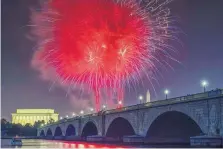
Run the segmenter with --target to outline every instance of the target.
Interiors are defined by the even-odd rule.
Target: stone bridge
[[[219,134],[223,136],[223,90],[217,89],[212,91],[168,99],[151,102],[117,109],[109,110],[93,114],[61,120],[53,124],[46,125],[38,129],[37,135],[44,138],[59,139],[73,139],[88,138],[89,136],[93,136],[109,138],[117,138],[121,139],[125,136],[140,136],[152,140],[155,138],[163,139],[173,138],[188,141],[191,136],[197,136],[202,134],[215,135]]]

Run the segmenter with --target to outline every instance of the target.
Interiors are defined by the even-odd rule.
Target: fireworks
[[[157,63],[163,64],[163,57],[170,57],[167,50],[172,48],[167,43],[168,40],[174,39],[174,35],[175,31],[171,25],[170,10],[165,6],[170,2],[167,0],[93,0],[52,0],[44,3],[41,10],[33,13],[32,19],[34,32],[38,38],[39,48],[41,55],[40,59],[49,65],[49,67],[53,68],[61,80],[72,85],[82,85],[87,86],[95,92],[96,109],[99,110],[100,100],[100,90],[105,89],[119,92],[119,99],[123,99],[123,89],[131,84],[137,82],[145,74],[149,80],[156,69]]]

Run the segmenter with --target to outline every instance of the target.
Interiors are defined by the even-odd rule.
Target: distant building
[[[146,98],[146,102],[150,102],[150,93],[148,89],[147,91]]]
[[[54,109],[17,109],[16,113],[12,113],[12,123],[19,124],[17,123],[24,125],[28,123],[30,123],[32,126],[36,121],[40,121],[44,120],[45,123],[49,122],[51,119],[55,121],[58,121],[58,113],[56,113],[55,114]]]

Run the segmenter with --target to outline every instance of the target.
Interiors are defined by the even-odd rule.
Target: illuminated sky
[[[178,57],[182,64],[173,64],[174,70],[162,70],[161,72],[163,77],[157,77],[160,85],[155,85],[157,96],[155,96],[153,91],[149,82],[144,81],[144,86],[141,85],[136,88],[136,92],[132,90],[126,92],[125,104],[133,104],[138,102],[136,99],[139,94],[145,95],[146,91],[149,87],[152,95],[152,100],[163,99],[164,97],[163,92],[166,87],[170,90],[170,97],[178,96],[201,92],[200,82],[203,78],[209,80],[209,85],[208,89],[223,88],[223,18],[223,14],[222,10],[223,2],[222,0],[215,0],[214,2],[210,0],[176,0],[169,5],[171,7],[173,15],[179,17],[180,26],[185,34],[180,36],[183,43],[183,47],[176,46],[180,54]],[[31,68],[31,61],[34,50],[35,43],[27,38],[30,28],[26,26],[29,22],[30,8],[38,6],[38,0],[21,0],[17,1],[13,0],[2,0],[2,85],[2,117],[10,118],[10,113],[14,112],[18,108],[53,108],[63,116],[77,110],[75,107],[66,96],[66,92],[62,89],[58,87],[49,92],[50,82],[45,81],[40,79],[38,72]]]

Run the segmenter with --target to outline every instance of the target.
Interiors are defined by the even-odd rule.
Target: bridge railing
[[[181,103],[179,102],[184,102],[188,101],[205,99],[211,97],[222,95],[223,95],[223,89],[218,89],[214,90],[202,93],[194,94],[187,94],[189,95],[179,97],[171,98],[163,100],[159,100],[135,105],[121,108],[117,109],[113,109],[105,111],[105,114],[120,112],[122,111],[122,112],[131,110],[135,110],[141,108],[145,108],[159,106],[170,104]]]

